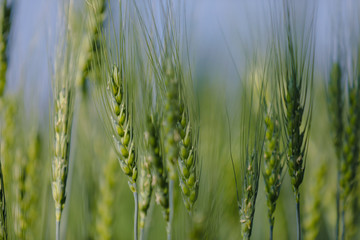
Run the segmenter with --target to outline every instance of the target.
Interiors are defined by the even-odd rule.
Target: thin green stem
[[[56,240],[60,240],[60,221],[56,221]]]
[[[167,239],[170,240],[171,240],[172,225],[174,209],[173,196],[174,184],[174,180],[171,179],[169,183],[169,209],[170,207],[169,219],[167,229]]]
[[[296,205],[296,210],[297,226],[297,240],[301,240],[301,226],[300,211],[300,200],[299,193],[297,198]]]
[[[140,231],[140,240],[144,240],[145,233],[144,228],[141,228]]]
[[[337,184],[336,201],[336,232],[335,239],[338,240],[339,238],[339,229],[340,213],[340,188],[339,184],[340,180],[340,172],[338,171],[337,177],[338,179]]]
[[[136,190],[134,193],[133,191],[134,199],[135,208],[134,213],[134,240],[138,240],[138,194]]]
[[[341,239],[344,240],[345,238],[345,211],[343,207],[341,214],[342,220],[342,228]]]
[[[270,224],[270,240],[273,240],[273,224]]]

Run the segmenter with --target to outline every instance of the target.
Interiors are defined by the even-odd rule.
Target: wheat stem
[[[134,213],[134,239],[137,240],[138,238],[138,195],[137,191],[135,191],[133,192],[134,198],[134,202],[135,206]],[[135,185],[134,188],[136,189]]]
[[[169,209],[170,207],[169,219],[167,229],[167,239],[170,240],[171,240],[172,223],[173,219],[174,209],[173,195],[174,187],[174,180],[172,179],[170,179],[169,186]]]
[[[345,209],[343,208],[341,213],[342,221],[342,227],[341,240],[344,240],[345,238]]]
[[[301,194],[297,193],[296,210],[297,227],[297,240],[301,240],[301,227],[300,210],[300,195]]]
[[[338,171],[337,176],[337,184],[336,201],[336,227],[335,231],[336,231],[335,239],[338,240],[339,238],[339,230],[340,214],[340,188],[339,184],[340,180],[340,171]]]
[[[60,221],[58,220],[56,220],[56,240],[60,240]]]
[[[144,228],[141,228],[140,231],[140,240],[144,240],[145,233]]]
[[[0,237],[6,240],[7,239],[7,235],[6,216],[6,204],[4,183],[3,176],[2,172],[3,172],[1,161],[1,158],[0,161],[0,185],[1,189],[0,194],[0,205],[1,207],[0,212],[1,210],[0,217]]]

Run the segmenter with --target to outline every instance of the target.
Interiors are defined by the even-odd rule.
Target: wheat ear
[[[285,139],[287,146],[287,157],[286,161],[296,202],[297,236],[297,240],[301,239],[300,199],[300,186],[303,180],[305,169],[306,155],[308,146],[309,132],[311,121],[313,97],[312,90],[315,49],[314,25],[314,16],[309,16],[310,21],[303,20],[304,28],[303,33],[306,37],[298,39],[296,37],[296,26],[295,2],[291,2],[284,0],[284,19],[281,28],[275,31],[284,31],[284,39],[280,40],[284,45],[278,45],[278,52],[279,59],[277,67],[281,73],[278,78],[280,87],[279,91],[282,102],[280,103],[282,120],[285,134]]]
[[[34,238],[36,235],[36,233],[32,223],[36,223],[36,221],[40,215],[37,208],[36,209],[36,204],[39,199],[39,195],[37,189],[37,184],[39,183],[38,172],[41,167],[39,163],[41,156],[41,152],[42,142],[41,135],[39,131],[33,131],[30,136],[26,155],[27,159],[25,169],[25,173],[26,177],[25,179],[23,203],[24,207],[26,228],[25,236],[30,239]]]
[[[253,222],[255,211],[255,205],[258,191],[259,175],[260,177],[259,168],[259,154],[255,149],[252,154],[246,154],[246,167],[244,179],[243,190],[240,211],[240,215],[241,231],[243,239],[250,239],[252,231]]]
[[[116,165],[117,163],[115,153],[112,151],[103,169],[103,173],[101,177],[100,184],[100,198],[97,204],[97,215],[95,228],[97,237],[100,239],[108,240],[113,238],[112,233],[112,229],[114,200],[115,183],[116,173]]]
[[[25,181],[26,175],[25,170],[26,158],[21,148],[17,148],[15,155],[14,176],[14,184],[13,186],[15,199],[14,204],[14,214],[15,218],[14,221],[14,225],[15,235],[17,239],[25,239],[26,224],[24,208],[24,201],[23,203],[25,192]]]
[[[180,185],[183,196],[185,206],[190,213],[197,198],[198,194],[199,183],[199,179],[196,167],[197,161],[197,139],[193,140],[193,134],[194,130],[191,124],[189,119],[188,112],[183,108],[181,108],[180,134],[181,138],[180,145],[180,151],[178,164],[179,168],[179,175]]]
[[[145,139],[147,150],[147,157],[151,167],[152,173],[152,184],[154,188],[155,192],[155,202],[163,208],[163,215],[166,222],[168,223],[169,219],[169,203],[168,178],[166,170],[164,164],[161,150],[160,133],[160,125],[157,117],[151,116],[147,116],[147,129],[145,132]]]
[[[6,83],[6,76],[8,60],[7,53],[8,41],[11,24],[11,16],[12,6],[8,4],[7,0],[3,0],[1,4],[1,17],[0,15],[1,20],[0,25],[1,28],[0,33],[0,96],[3,96],[4,91]]]
[[[342,75],[341,68],[339,63],[334,63],[331,70],[330,79],[328,89],[328,106],[329,114],[331,122],[331,129],[333,133],[333,141],[335,149],[337,160],[337,181],[336,204],[336,235],[338,238],[339,232],[340,208],[340,188],[339,184],[340,180],[340,166],[342,155],[342,149],[344,129],[343,122],[343,106],[344,100],[342,82]]]
[[[68,173],[71,133],[72,120],[73,102],[73,92],[67,85],[65,87],[54,92],[55,99],[54,108],[54,153],[52,165],[52,194],[55,202],[56,218],[56,238],[59,240],[60,236],[60,223],[62,212],[66,199],[66,186]]]
[[[305,231],[304,238],[306,240],[313,240],[317,239],[319,232],[319,225],[321,217],[321,204],[322,196],[321,194],[324,187],[324,180],[326,173],[326,165],[322,164],[317,170],[314,177],[316,181],[312,181],[310,186],[311,198],[308,205],[306,205],[306,216],[304,224],[304,233]]]
[[[270,109],[265,118],[265,129],[266,129],[264,145],[264,166],[263,177],[264,179],[268,210],[268,215],[270,226],[270,239],[274,238],[273,237],[273,230],[275,219],[273,216],[276,206],[276,202],[280,194],[281,185],[282,181],[282,173],[284,164],[282,160],[282,155],[280,151],[280,141],[281,133],[280,124],[278,119],[274,112],[270,113]]]
[[[180,119],[179,96],[179,90],[180,82],[178,77],[175,72],[174,65],[173,61],[169,55],[165,55],[163,66],[163,72],[165,76],[166,95],[165,99],[164,114],[163,126],[164,138],[164,148],[165,152],[166,164],[168,171],[170,180],[169,183],[169,200],[170,212],[168,225],[167,229],[168,235],[168,240],[172,239],[171,238],[171,230],[173,214],[174,209],[173,206],[173,194],[174,182],[177,176],[176,171],[176,164],[178,159],[179,149],[179,142],[181,138],[178,127],[178,123]]]
[[[2,3],[0,11],[1,13],[0,20],[1,18],[0,27],[1,27],[0,32],[0,97],[2,97],[5,89],[6,81],[7,64],[8,60],[7,55],[8,37],[10,30],[11,20],[10,22],[11,12],[11,6],[8,6],[7,1],[5,0]],[[0,161],[0,220],[0,239],[7,239],[7,230],[6,209],[5,189],[3,172],[4,170],[2,164],[3,159],[1,158]],[[3,150],[0,152],[3,153]],[[2,157],[4,156],[1,154]]]
[[[102,44],[101,43],[101,32],[103,27],[103,23],[105,19],[106,4],[107,0],[92,0],[87,2],[88,9],[92,17],[88,23],[87,28],[87,32],[81,45],[79,60],[79,69],[77,72],[76,81],[76,85],[85,91],[86,83],[86,79],[90,72],[92,67],[99,66],[99,63],[93,64],[93,61],[98,60],[96,56],[96,51],[101,51]]]
[[[135,148],[133,125],[133,120],[130,115],[129,107],[127,103],[128,102],[124,94],[127,86],[124,81],[124,77],[121,73],[118,67],[114,65],[108,80],[107,93],[107,102],[109,105],[111,122],[113,131],[113,138],[116,151],[119,157],[119,161],[121,169],[128,177],[128,183],[131,191],[133,192],[135,205],[134,222],[134,238],[138,239],[138,196],[136,183],[138,172],[136,163]]]
[[[354,189],[355,179],[357,173],[357,169],[359,164],[359,152],[360,148],[359,144],[360,136],[360,105],[359,101],[360,95],[360,75],[357,76],[358,80],[353,82],[349,87],[348,97],[349,109],[345,125],[344,133],[343,154],[340,165],[340,201],[342,204],[341,212],[343,225],[342,228],[342,239],[346,238],[345,237],[345,218],[346,202],[349,196]]]

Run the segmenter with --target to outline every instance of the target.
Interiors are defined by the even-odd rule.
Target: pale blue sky
[[[209,68],[221,80],[234,79],[234,75],[228,72],[235,72],[224,38],[229,43],[232,53],[240,55],[244,47],[240,41],[248,42],[262,37],[263,26],[260,24],[268,21],[265,14],[268,10],[267,0],[200,0],[194,1],[186,0],[190,15],[188,28],[191,30],[190,41],[195,67]],[[55,33],[56,5],[60,0],[16,0],[17,6],[13,21],[14,26],[12,30],[10,61],[8,74],[9,80],[9,89],[15,89],[21,78],[26,82],[26,86],[32,91],[40,91],[36,96],[41,96],[38,100],[46,106],[50,81],[49,72],[49,57],[54,49],[50,42]],[[360,8],[356,0],[345,0],[336,7],[335,0],[319,0],[317,15],[317,47],[318,61],[325,65],[330,53],[332,41],[331,27],[339,21],[341,10],[345,18],[353,14]],[[350,23],[343,26],[350,27]]]

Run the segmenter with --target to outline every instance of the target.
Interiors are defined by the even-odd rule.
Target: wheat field
[[[191,239],[360,239],[360,5],[358,1],[322,0],[256,0],[252,1],[188,0],[63,0],[0,0],[0,239]]]

